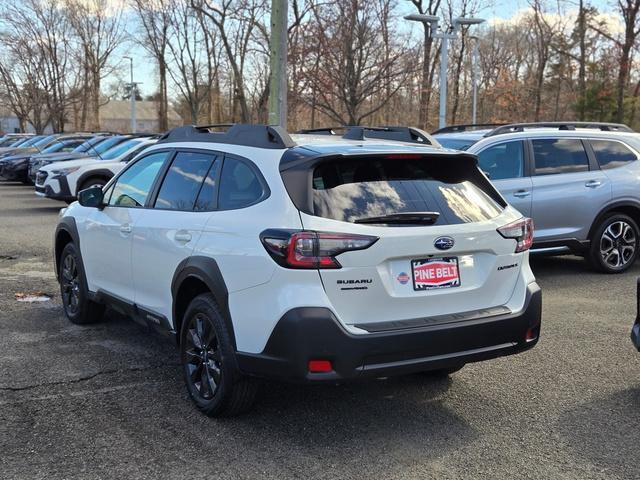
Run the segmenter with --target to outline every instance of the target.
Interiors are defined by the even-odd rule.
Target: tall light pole
[[[137,128],[136,107],[136,83],[134,82],[133,63],[133,58],[129,56],[125,56],[122,58],[130,60],[130,87],[131,111],[131,133],[136,133]]]
[[[287,40],[288,0],[272,0],[271,18],[270,55],[270,71],[269,120],[270,124],[286,127],[287,121]]]
[[[439,83],[439,128],[444,128],[446,124],[447,94],[448,66],[448,54],[449,40],[455,40],[459,32],[464,25],[473,25],[483,23],[485,20],[479,18],[467,17],[458,17],[453,20],[453,25],[443,29],[439,29],[440,18],[432,15],[416,14],[412,14],[404,17],[408,21],[417,21],[429,24],[432,38],[437,38],[441,40],[440,76]]]
[[[475,36],[470,37],[474,42],[472,53],[472,123],[475,124],[477,123],[477,101],[478,79],[479,52],[478,49],[479,37]]]

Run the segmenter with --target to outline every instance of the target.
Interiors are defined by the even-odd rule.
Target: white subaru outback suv
[[[527,262],[534,229],[530,221],[508,205],[478,168],[475,155],[444,149],[423,132],[401,127],[369,129],[354,126],[344,135],[290,135],[278,127],[236,124],[223,133],[193,126],[175,128],[131,162],[103,188],[87,188],[62,215],[55,233],[55,264],[66,314],[74,324],[99,321],[106,304],[140,322],[177,335],[188,393],[201,411],[212,416],[237,414],[251,407],[259,378],[315,383],[421,372],[452,373],[468,363],[521,352],[537,344],[541,319],[541,293]]]

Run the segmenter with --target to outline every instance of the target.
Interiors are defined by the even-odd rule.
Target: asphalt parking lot
[[[338,386],[309,387],[275,384],[264,385],[254,412],[236,419],[214,420],[197,413],[184,390],[176,348],[165,338],[144,332],[138,325],[112,313],[104,323],[87,327],[74,326],[64,319],[51,262],[51,239],[61,204],[35,197],[32,188],[0,181],[0,479],[71,478],[312,478],[343,479],[424,478],[451,479],[504,478],[623,479],[640,478],[640,357],[628,339],[635,312],[635,279],[640,273],[640,264],[624,275],[606,276],[592,273],[579,257],[536,258],[531,263],[544,293],[543,331],[540,343],[532,352],[468,366],[448,380],[437,380],[419,375]],[[14,297],[19,293],[45,292],[54,296],[49,303],[20,303]]]

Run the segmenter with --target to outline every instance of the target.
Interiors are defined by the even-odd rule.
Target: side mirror
[[[102,187],[92,187],[81,191],[78,194],[78,200],[79,204],[85,207],[98,208],[103,207],[103,199],[104,195],[103,192]]]

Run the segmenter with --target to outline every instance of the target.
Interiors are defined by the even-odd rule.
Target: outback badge
[[[454,242],[453,238],[446,236],[440,236],[442,237],[438,237],[434,242],[434,245],[437,249],[442,250],[446,250],[450,249],[454,246],[455,242]]]

